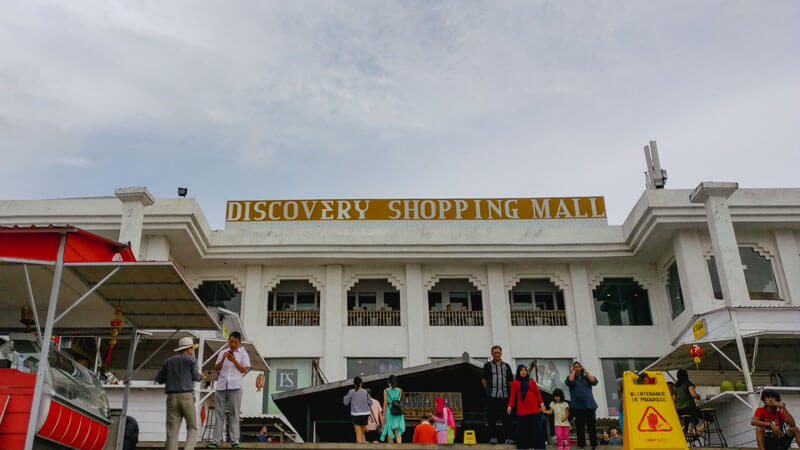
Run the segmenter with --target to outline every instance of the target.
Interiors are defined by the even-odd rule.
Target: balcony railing
[[[370,310],[356,311],[350,310],[348,313],[348,326],[401,326],[399,310],[380,311],[378,310]]]
[[[525,310],[517,310],[515,311],[511,311],[511,321],[513,326],[566,326],[567,324],[566,315],[564,310],[535,310],[531,311]]]
[[[429,311],[429,324],[432,326],[483,326],[483,311]]]
[[[267,324],[269,326],[318,326],[320,323],[320,314],[318,310],[305,310],[301,311],[268,311]]]

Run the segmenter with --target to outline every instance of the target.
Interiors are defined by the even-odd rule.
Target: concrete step
[[[509,450],[517,448],[512,445],[498,445],[480,444],[472,445],[458,444],[450,445],[428,444],[388,444],[384,443],[376,444],[334,443],[305,443],[301,444],[291,443],[242,443],[242,449],[291,449],[295,450],[308,449],[337,450],[347,450],[351,449],[368,450],[407,449],[413,448],[426,449],[448,449],[459,448],[475,450]],[[137,449],[155,450],[164,448],[164,442],[139,442]],[[599,446],[598,450],[622,450],[622,446]],[[205,448],[205,443],[196,444],[197,449]],[[741,448],[730,448],[729,450],[750,450]],[[230,444],[224,444],[221,448],[230,448]],[[556,449],[556,445],[550,445],[547,449]],[[577,450],[576,445],[569,448]],[[178,447],[183,448],[182,442]]]

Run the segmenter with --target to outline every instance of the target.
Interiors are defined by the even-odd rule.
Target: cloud
[[[791,1],[771,2],[769,8],[750,3],[712,2],[629,3],[609,2],[251,2],[230,4],[183,2],[26,2],[9,5],[0,19],[0,135],[0,189],[13,195],[44,196],[53,191],[84,195],[108,194],[123,181],[164,187],[165,195],[172,195],[174,180],[191,181],[214,226],[222,225],[218,210],[226,198],[276,196],[529,195],[606,194],[612,222],[621,222],[643,189],[641,145],[657,138],[672,187],[690,187],[711,176],[751,184],[793,185],[799,131],[792,121],[800,95],[799,4]]]

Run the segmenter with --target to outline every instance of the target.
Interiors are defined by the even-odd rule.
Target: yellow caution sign
[[[646,378],[641,383],[636,373],[628,371],[623,374],[623,407],[624,415],[623,440],[624,450],[635,449],[660,449],[679,450],[688,449],[687,443],[682,431],[676,409],[662,372],[646,372]]]
[[[476,444],[477,442],[476,438],[476,434],[474,430],[466,430],[464,431],[463,442],[465,444]]]

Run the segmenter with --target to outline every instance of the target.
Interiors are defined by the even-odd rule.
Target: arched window
[[[441,279],[428,291],[429,311],[429,325],[434,326],[483,326],[482,299],[482,292],[468,280],[464,279]]]
[[[653,325],[647,290],[643,289],[633,278],[605,278],[593,292],[595,301],[597,325],[628,326]]]
[[[741,259],[750,300],[780,300],[776,281],[771,262],[750,247],[739,247],[739,251]],[[715,299],[722,299],[723,296],[714,256],[711,256],[708,262],[708,268]]]
[[[282,280],[268,295],[268,316],[267,324],[274,326],[319,326],[320,294],[308,280]]]
[[[347,292],[348,326],[400,326],[400,292],[386,279],[361,279]]]
[[[563,292],[548,279],[521,279],[509,292],[512,326],[562,326],[567,325],[564,304]]]
[[[685,309],[685,304],[680,283],[680,279],[679,277],[677,263],[673,262],[669,268],[667,274],[667,278],[666,287],[671,309],[672,317],[674,319],[680,315]]]
[[[229,280],[209,280],[204,282],[194,291],[206,307],[220,307],[239,314],[241,309],[241,294],[233,285]]]

